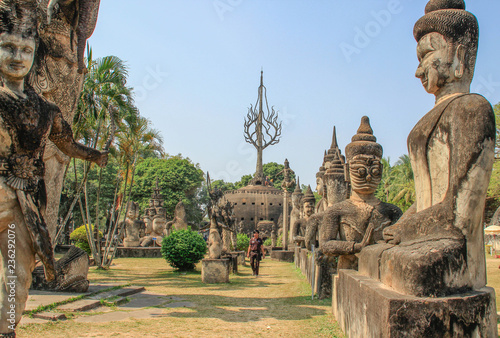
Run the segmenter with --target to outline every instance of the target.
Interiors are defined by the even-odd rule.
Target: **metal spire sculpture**
[[[250,183],[252,185],[263,185],[265,178],[263,172],[263,150],[272,145],[278,144],[280,139],[282,128],[282,122],[278,120],[278,113],[274,111],[274,107],[269,108],[267,100],[267,90],[263,83],[263,71],[261,71],[261,79],[258,91],[258,98],[255,107],[251,106],[245,119],[244,130],[245,141],[253,145],[257,150],[257,160],[256,171],[254,177]],[[264,114],[264,108],[267,109],[267,114]],[[265,100],[265,108],[264,106],[264,99]]]

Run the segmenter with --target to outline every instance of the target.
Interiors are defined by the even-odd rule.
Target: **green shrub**
[[[174,231],[167,237],[163,239],[161,251],[162,255],[172,267],[181,270],[190,270],[194,269],[196,263],[200,261],[203,258],[207,251],[207,244],[201,235],[193,231],[189,227],[189,229]]]
[[[265,245],[263,246],[271,246],[272,244],[272,238],[270,237],[266,239],[263,244]]]
[[[245,234],[237,234],[237,242],[236,246],[238,251],[245,251],[248,249],[250,238]]]
[[[70,240],[74,241],[74,246],[78,247],[87,252],[90,257],[91,255],[91,251],[90,246],[88,242],[87,237],[85,225],[82,225],[74,230],[70,235]],[[102,239],[103,234],[100,230],[99,234]],[[93,232],[94,227],[92,224],[91,228]]]

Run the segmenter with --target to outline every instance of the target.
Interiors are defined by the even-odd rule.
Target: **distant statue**
[[[293,239],[295,243],[298,247],[305,247],[305,240],[307,223],[309,219],[314,213],[315,199],[314,195],[310,186],[309,185],[306,192],[302,198],[302,218],[296,221],[293,227]]]
[[[276,176],[281,176],[279,175],[283,174],[282,189],[286,190],[290,188],[295,184],[295,180],[292,179],[292,174],[293,176],[294,172],[289,166],[289,162],[286,158],[284,165],[284,169],[279,172]]]
[[[140,243],[140,238],[139,238],[141,226],[142,221],[138,220],[140,210],[139,209],[139,204],[135,202],[129,202],[127,205],[127,212],[125,220],[120,224],[120,228],[124,228],[124,236],[123,243],[124,247],[138,247]]]
[[[382,202],[375,197],[375,192],[381,180],[382,174],[382,147],[378,144],[371,128],[368,117],[364,116],[356,135],[353,136],[352,141],[346,148],[347,163],[346,172],[346,177],[350,179],[351,185],[351,195],[349,199],[335,204],[327,209],[323,218],[323,223],[319,231],[320,255],[333,256],[339,256],[338,269],[357,269],[357,258],[355,254],[361,251],[364,246],[383,239],[382,232],[384,228],[396,222],[402,214],[401,210],[396,206]]]
[[[300,181],[301,180],[297,179],[297,184],[295,190],[292,194],[292,210],[290,214],[290,224],[291,226],[289,236],[289,244],[294,244],[294,240],[293,239],[295,232],[295,225],[297,221],[301,218],[302,218],[302,211],[301,202],[303,195],[303,194],[300,188]]]
[[[166,228],[168,229],[167,231],[175,230],[188,229],[187,218],[185,207],[182,201],[179,201],[174,211],[174,216],[173,220],[167,223]]]
[[[33,65],[36,45],[36,31],[35,2],[18,2],[11,0],[4,0],[0,9],[0,57],[1,63],[0,76],[0,196],[2,203],[0,203],[0,241],[5,246],[1,252],[4,267],[0,276],[0,283],[4,286],[0,291],[0,298],[2,305],[0,312],[0,334],[14,335],[14,328],[20,320],[27,298],[32,278],[31,274],[35,266],[35,256],[38,255],[45,267],[45,277],[48,282],[54,281],[57,275],[50,235],[44,218],[46,190],[44,180],[45,166],[42,158],[46,143],[50,140],[67,156],[92,161],[103,167],[107,164],[107,154],[81,145],[74,141],[71,128],[56,105],[39,96],[25,80]],[[15,306],[15,323],[8,323],[10,306]],[[6,245],[15,236],[15,254]],[[15,296],[12,302],[9,292],[13,288]],[[10,284],[16,286],[11,288],[6,286]]]

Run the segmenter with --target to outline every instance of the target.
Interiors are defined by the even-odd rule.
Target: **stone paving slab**
[[[93,299],[97,300],[104,299],[117,296],[120,297],[125,297],[139,293],[140,293],[146,290],[144,287],[127,287],[125,288],[113,290],[106,292],[97,294],[89,297],[89,299]]]
[[[37,313],[32,316],[35,318],[42,319],[52,321],[65,320],[67,319],[66,315],[62,313],[50,312],[40,312],[42,313]]]
[[[130,301],[127,303],[122,305],[117,309],[122,310],[130,310],[134,308],[142,308],[149,307],[160,306],[166,303],[174,301],[171,297],[167,296],[144,292],[136,295],[129,297]],[[183,299],[178,299],[181,300]]]
[[[121,321],[131,319],[150,319],[167,317],[169,314],[164,314],[162,309],[156,308],[148,308],[146,309],[126,312],[122,311],[115,311],[102,314],[94,316],[86,316],[78,317],[74,319],[75,322],[84,323],[101,323],[117,321]]]
[[[101,306],[101,304],[100,300],[83,299],[74,302],[62,305],[57,307],[57,310],[61,311],[72,312],[82,312],[90,310]]]
[[[92,284],[86,293],[76,293],[58,292],[44,291],[34,290],[30,290],[28,300],[26,304],[25,311],[33,310],[40,306],[46,306],[57,302],[61,302],[69,300],[69,299],[83,295],[90,295],[103,290],[117,286],[117,284]]]

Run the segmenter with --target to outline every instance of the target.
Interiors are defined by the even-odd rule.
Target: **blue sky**
[[[261,68],[263,68],[269,103],[277,109],[284,124],[280,144],[264,150],[264,162],[283,163],[286,157],[303,183],[314,185],[315,175],[322,162],[324,150],[330,147],[333,125],[337,127],[338,141],[342,151],[355,133],[363,115],[369,116],[375,135],[392,163],[407,152],[406,139],[413,126],[434,105],[434,97],[426,93],[414,75],[417,66],[416,43],[412,34],[414,23],[424,14],[425,0],[161,0],[110,0],[102,1],[97,27],[90,41],[94,57],[115,55],[126,61],[130,70],[129,85],[136,89],[136,101],[141,113],[152,121],[154,127],[162,132],[166,153],[186,155],[214,178],[235,182],[243,175],[255,172],[255,150],[243,139],[243,123],[248,107],[256,102]],[[477,16],[480,26],[480,46],[472,91],[482,94],[493,104],[500,102],[499,24],[500,0],[468,0],[467,9]]]

